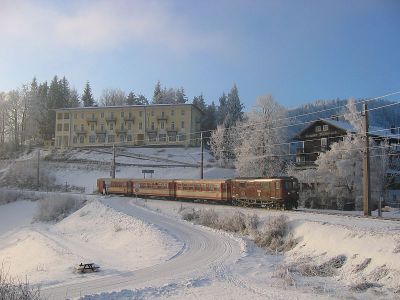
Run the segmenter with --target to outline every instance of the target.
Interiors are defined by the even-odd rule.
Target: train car
[[[224,202],[231,203],[231,187],[230,180],[222,179],[191,179],[193,180],[185,179],[180,180],[175,180],[175,197],[178,199],[196,199],[213,201],[218,202]]]
[[[298,190],[299,185],[297,179],[290,177],[280,177],[278,178],[240,178],[232,179],[232,203],[236,205],[256,206],[274,208],[292,209],[293,207],[297,208],[299,195]]]
[[[131,184],[133,188],[133,194],[140,196],[145,196],[149,197],[153,196],[156,197],[175,198],[175,194],[174,179],[130,179]]]
[[[132,195],[132,183],[127,179],[115,179],[105,178],[101,178],[97,180],[97,188],[99,193],[106,194],[115,194],[128,195]]]

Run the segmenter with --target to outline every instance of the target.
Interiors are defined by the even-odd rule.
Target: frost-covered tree
[[[257,98],[256,103],[246,119],[241,126],[237,126],[235,138],[239,141],[234,149],[236,159],[235,161],[236,173],[242,177],[246,176],[257,177],[261,176],[268,177],[281,174],[285,157],[284,147],[282,144],[286,141],[287,137],[285,130],[282,125],[282,120],[286,114],[286,109],[277,103],[271,95],[266,95]]]
[[[181,89],[177,89],[175,98],[176,103],[185,103],[189,100],[188,99],[186,95],[183,87],[179,88]]]
[[[126,105],[127,101],[127,98],[125,92],[120,89],[104,89],[100,97],[99,104],[102,106],[121,106]]]
[[[211,151],[213,152],[214,157],[218,162],[221,166],[224,166],[226,162],[226,150],[227,148],[225,142],[226,144],[226,139],[225,137],[227,133],[226,127],[222,125],[218,125],[216,130],[215,130],[211,133],[210,144]]]

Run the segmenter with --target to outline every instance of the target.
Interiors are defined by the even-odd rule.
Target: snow
[[[288,212],[150,199],[146,200],[124,197],[105,197],[97,195],[85,195],[89,200],[88,204],[58,223],[31,223],[38,202],[20,201],[0,205],[0,260],[12,275],[23,278],[27,275],[31,283],[42,285],[44,295],[54,295],[51,299],[66,298],[72,298],[86,295],[85,299],[247,299],[324,299],[341,298],[364,299],[395,299],[400,293],[400,223],[396,221],[356,217],[361,212],[345,212],[341,215],[325,215],[316,210]],[[299,241],[296,247],[284,254],[267,254],[247,237],[221,232],[182,221],[179,212],[181,207],[201,209],[212,209],[222,214],[229,214],[239,210],[246,214],[257,214],[264,223],[273,216],[284,214],[288,216],[293,237]],[[86,160],[109,162],[112,155],[88,150],[76,150],[64,161],[50,161],[42,166],[56,176],[58,182],[85,187],[88,194],[94,190],[96,178],[109,176],[109,165],[86,164]],[[295,272],[291,274],[295,284],[288,284],[287,279],[282,277],[280,272],[294,269],[303,263],[319,265],[339,255],[344,255],[347,261],[332,277],[307,277]],[[190,163],[199,162],[199,154],[196,148],[138,149],[125,149],[125,151]],[[154,168],[156,178],[199,178],[199,168],[192,167]],[[234,170],[220,168],[211,162],[211,157],[207,156],[208,165],[205,171],[205,178],[232,177]],[[101,272],[90,274],[74,274],[72,268],[81,262],[95,262],[101,266]],[[142,177],[141,170],[146,167],[119,165],[117,177]],[[361,283],[372,283],[371,288],[358,292],[352,291],[351,287]],[[400,217],[398,209],[384,212],[384,217]],[[120,157],[120,162],[129,163],[132,159]]]
[[[130,271],[160,263],[167,260],[182,248],[182,244],[150,224],[134,219],[112,209],[95,200],[57,224],[48,224],[36,223],[26,227],[27,212],[31,212],[30,219],[32,219],[32,204],[25,201],[18,204],[13,203],[2,206],[1,210],[19,216],[18,208],[24,212],[19,224],[20,230],[15,231],[11,234],[4,233],[1,237],[0,260],[13,276],[28,275],[30,282],[34,284],[39,283],[43,286],[51,284],[74,280],[80,277],[94,277],[110,275],[116,272]],[[72,272],[74,266],[82,262],[91,262],[93,261],[100,265],[103,271],[95,275],[78,276]]]

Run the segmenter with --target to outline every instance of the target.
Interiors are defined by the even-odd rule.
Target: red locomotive
[[[105,194],[117,194],[129,196],[134,195],[142,197],[156,197],[177,200],[197,199],[216,202],[227,203],[235,205],[267,207],[272,208],[282,208],[290,210],[298,205],[298,180],[292,177],[278,177],[274,178],[246,178],[224,179],[119,179],[101,178],[97,180],[97,187],[99,192]]]

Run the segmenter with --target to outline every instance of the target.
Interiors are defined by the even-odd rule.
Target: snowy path
[[[76,297],[83,295],[115,290],[160,286],[173,282],[185,281],[189,278],[197,278],[207,273],[216,271],[225,273],[225,268],[239,259],[241,255],[241,248],[239,243],[228,236],[216,233],[206,229],[181,221],[173,219],[157,214],[136,206],[131,202],[132,205],[127,205],[127,199],[113,198],[103,201],[108,205],[127,214],[143,220],[152,223],[185,244],[184,248],[168,261],[157,265],[132,272],[126,272],[111,276],[63,285],[50,287],[43,290],[43,295],[53,299],[62,299]]]

